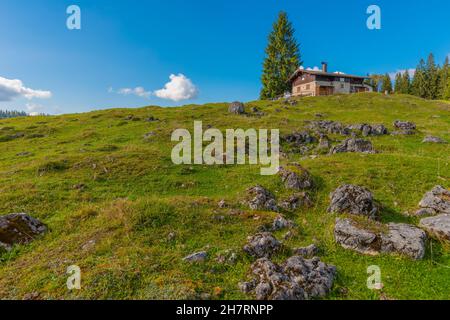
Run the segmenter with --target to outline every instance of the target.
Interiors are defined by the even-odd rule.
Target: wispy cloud
[[[170,77],[170,82],[166,83],[163,88],[154,92],[155,96],[156,96],[162,99],[166,99],[178,102],[178,101],[194,99],[198,96],[198,89],[189,78],[182,74],[177,75],[173,74]]]
[[[32,89],[24,86],[22,81],[17,79],[8,79],[0,76],[0,101],[11,101],[17,98],[23,97],[30,100],[34,98],[45,99],[51,98],[52,94],[50,91],[38,90]]]
[[[118,90],[115,92],[113,88],[111,86],[108,90],[109,93],[114,93],[114,92],[123,95],[134,95],[142,98],[146,98],[148,99],[151,95],[152,94],[150,91],[146,91],[144,87],[138,86],[139,87],[131,88],[122,88]]]
[[[414,68],[410,68],[412,69],[401,69],[394,72],[390,72],[389,75],[392,80],[395,80],[396,75],[399,73],[403,74],[402,75],[406,72],[408,72],[410,77],[414,77],[416,69]]]

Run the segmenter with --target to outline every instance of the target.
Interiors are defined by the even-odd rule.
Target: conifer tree
[[[410,71],[406,70],[403,75],[402,78],[402,93],[405,94],[410,94],[411,92],[411,82],[409,72]]]
[[[404,86],[402,74],[399,72],[398,74],[397,72],[395,79],[395,83],[394,87],[395,89],[395,93],[398,94],[404,93]]]
[[[439,67],[435,65],[437,64],[435,62],[434,56],[431,52],[428,58],[425,71],[425,79],[426,83],[425,98],[430,99],[436,99],[438,98],[439,90]]]
[[[383,78],[382,83],[382,93],[391,93],[393,91],[391,78],[390,77],[388,73],[387,72]]]
[[[443,65],[443,66],[440,71],[439,84],[439,90],[438,97],[439,99],[450,100],[450,70],[449,57],[447,56]]]
[[[273,25],[273,29],[268,38],[268,45],[265,51],[266,57],[263,65],[262,88],[260,95],[261,99],[269,99],[277,97],[291,91],[291,86],[288,80],[293,73],[297,70],[302,63],[301,61],[299,48],[294,35],[295,31],[285,12],[280,12],[277,20]]]
[[[422,98],[425,98],[427,94],[427,84],[426,73],[425,60],[421,59],[419,64],[416,68],[416,70],[412,83],[411,91],[412,89],[412,94]]]

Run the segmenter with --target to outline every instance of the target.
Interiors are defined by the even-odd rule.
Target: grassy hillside
[[[170,135],[175,128],[193,129],[193,120],[203,120],[204,126],[211,125],[217,128],[280,128],[283,135],[301,129],[305,120],[315,120],[319,112],[326,119],[347,123],[383,123],[392,131],[393,120],[407,120],[417,123],[419,134],[411,136],[382,136],[369,138],[380,153],[323,155],[313,158],[291,153],[285,162],[298,161],[312,173],[318,187],[313,193],[314,207],[300,210],[287,216],[297,223],[296,235],[285,244],[291,247],[316,244],[321,248],[321,260],[337,266],[339,275],[329,299],[378,299],[382,296],[395,299],[448,299],[450,290],[450,247],[434,241],[428,244],[426,259],[417,262],[394,256],[367,257],[341,248],[333,241],[333,227],[336,216],[326,213],[329,193],[343,183],[363,185],[373,191],[377,200],[383,204],[382,220],[417,224],[419,219],[402,214],[415,211],[421,197],[435,185],[450,186],[450,145],[422,144],[424,136],[431,133],[450,142],[450,104],[423,100],[409,96],[383,96],[375,94],[305,98],[295,106],[284,107],[282,102],[262,101],[247,103],[247,111],[254,105],[267,114],[261,117],[232,115],[227,112],[227,104],[192,105],[179,108],[148,107],[139,109],[118,109],[71,115],[0,120],[0,214],[25,212],[45,222],[51,231],[28,246],[19,246],[0,256],[0,299],[21,298],[33,292],[40,299],[80,298],[99,299],[163,299],[196,298],[208,293],[212,299],[247,299],[237,288],[238,281],[244,280],[252,261],[240,251],[248,235],[254,234],[261,224],[271,222],[276,215],[272,212],[252,212],[240,204],[244,190],[259,183],[279,197],[289,194],[277,176],[261,176],[257,166],[179,166],[172,164]],[[382,267],[383,294],[366,289],[367,269],[371,264]],[[69,265],[79,265],[82,271],[82,291],[68,291],[66,270]],[[209,251],[209,261],[193,266],[182,261],[184,256],[203,250]],[[215,255],[231,249],[238,253],[237,263],[232,265],[216,263]],[[234,207],[220,210],[217,203],[223,198]],[[150,115],[160,120],[152,122],[145,121]],[[149,132],[155,133],[146,140],[142,137]],[[285,258],[282,253],[277,260]]]

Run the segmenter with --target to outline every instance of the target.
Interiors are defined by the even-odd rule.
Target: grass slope
[[[313,120],[318,112],[328,119],[351,123],[383,123],[391,129],[393,121],[398,119],[417,122],[419,134],[412,136],[386,136],[370,138],[379,154],[355,154],[323,155],[313,159],[291,154],[289,161],[298,161],[314,175],[318,188],[313,193],[315,206],[287,215],[298,224],[295,237],[286,243],[291,247],[308,245],[314,242],[320,246],[322,260],[337,266],[339,275],[329,299],[379,299],[381,295],[396,299],[448,299],[450,290],[450,247],[434,241],[428,244],[426,259],[418,262],[395,256],[366,257],[343,249],[333,242],[333,227],[336,216],[326,213],[329,193],[344,182],[367,186],[383,205],[382,221],[418,223],[418,218],[403,215],[407,211],[413,212],[424,193],[437,184],[450,186],[449,145],[421,144],[424,135],[433,134],[450,141],[450,104],[443,102],[432,102],[409,96],[383,96],[375,94],[360,94],[349,96],[334,96],[302,99],[297,106],[284,107],[282,102],[261,101],[249,103],[267,114],[263,118],[228,115],[226,104],[191,105],[180,108],[149,107],[138,109],[119,109],[61,116],[24,118],[0,120],[0,214],[26,212],[44,221],[52,231],[28,246],[17,246],[10,252],[0,256],[0,299],[22,298],[29,293],[39,293],[39,299],[81,298],[96,299],[164,299],[195,298],[205,292],[215,299],[249,299],[237,289],[237,283],[245,278],[252,261],[240,251],[248,235],[255,233],[260,224],[273,221],[275,212],[252,212],[238,204],[244,191],[257,183],[266,187],[280,197],[288,195],[278,176],[261,176],[256,166],[177,166],[172,164],[170,134],[176,128],[186,128],[192,131],[194,120],[203,120],[203,124],[220,128],[280,128],[283,135],[302,128],[305,120]],[[68,291],[66,287],[66,267],[76,264],[82,269],[82,291]],[[383,293],[367,290],[367,267],[371,265],[379,265],[382,271]],[[189,265],[181,261],[185,255],[206,249],[211,257],[205,264]],[[220,265],[214,260],[215,255],[229,249],[240,252],[236,265]],[[217,202],[223,198],[243,213],[231,216],[228,209],[217,209]],[[146,141],[142,135],[152,131],[157,134]],[[143,121],[151,115],[161,120],[154,122]],[[177,234],[174,241],[167,240],[170,232]],[[218,215],[224,215],[224,220],[213,219]],[[287,256],[281,254],[276,258],[281,261]],[[131,114],[135,120],[124,120]],[[83,183],[86,188],[73,188]]]

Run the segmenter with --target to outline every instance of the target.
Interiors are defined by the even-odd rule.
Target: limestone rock
[[[0,247],[6,250],[10,250],[14,244],[28,244],[37,237],[47,231],[47,227],[43,223],[36,219],[24,213],[15,213],[0,217]]]
[[[430,136],[426,136],[422,142],[425,143],[431,143],[442,144],[446,144],[447,142],[441,138],[428,135]]]
[[[450,214],[450,191],[446,189],[441,186],[435,186],[430,192],[426,193],[424,197],[419,204],[420,210],[416,212],[417,215],[421,215],[430,214],[434,215],[439,214]]]
[[[416,130],[416,124],[415,124],[411,122],[397,120],[397,121],[394,122],[394,126],[396,129],[403,130]]]
[[[294,254],[295,254],[304,258],[311,258],[315,256],[319,253],[319,249],[318,248],[315,244],[311,244],[310,246],[298,248],[293,249]]]
[[[299,256],[293,256],[280,265],[276,264],[266,258],[258,259],[251,267],[251,271],[254,278],[249,282],[240,284],[240,289],[247,293],[254,292],[257,300],[304,300],[325,297],[331,290],[337,272],[335,267],[324,263],[318,258],[307,260]]]
[[[312,177],[308,171],[298,164],[292,164],[285,168],[281,167],[279,171],[279,174],[287,189],[300,190],[308,189],[312,188],[314,184]]]
[[[205,251],[201,251],[201,252],[194,253],[183,258],[183,261],[187,262],[192,263],[204,262],[205,261],[207,257],[207,253]]]
[[[368,153],[374,153],[374,149],[372,144],[370,141],[356,138],[351,138],[344,140],[341,144],[336,146],[331,149],[330,153],[332,154],[349,152]]]
[[[450,214],[442,214],[437,216],[425,218],[420,221],[420,226],[425,230],[433,237],[443,241],[450,241]]]
[[[243,250],[250,255],[256,258],[262,258],[264,257],[269,258],[277,251],[281,248],[281,244],[271,233],[267,232],[262,232],[248,238],[248,243],[244,246]]]
[[[230,104],[228,109],[229,113],[238,114],[244,114],[245,112],[245,106],[243,103],[239,102],[234,102]]]
[[[378,237],[376,233],[363,229],[357,226],[352,220],[348,219],[337,219],[335,225],[334,234],[336,242],[346,249],[352,250],[363,254],[374,255],[378,254],[380,250],[380,242]]]
[[[351,185],[343,185],[335,190],[330,196],[331,202],[328,212],[335,213],[348,213],[356,215],[362,215],[367,216],[371,218],[375,218],[378,211],[378,209],[373,199],[373,195],[370,191],[363,187]]]
[[[295,224],[293,221],[289,220],[284,217],[280,215],[278,215],[274,220],[272,226],[272,231],[277,231],[279,230],[292,228],[296,225]]]
[[[251,210],[258,210],[279,211],[273,194],[261,186],[257,185],[257,186],[247,189],[247,199],[248,197],[247,203]]]
[[[425,248],[427,237],[424,231],[412,225],[392,223],[388,225],[389,230],[387,234],[381,234],[381,252],[390,253],[397,253],[408,256],[415,260],[423,259],[425,252]]]
[[[302,193],[296,193],[283,200],[279,203],[279,206],[283,209],[287,211],[293,211],[299,208],[304,207],[308,207],[312,206],[312,202],[308,194],[304,192],[300,192]]]

